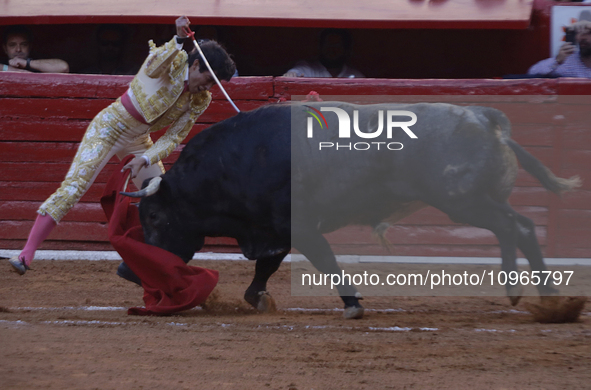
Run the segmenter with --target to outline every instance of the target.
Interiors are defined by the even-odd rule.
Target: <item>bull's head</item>
[[[196,250],[200,249],[203,244],[203,237],[197,237],[191,234],[190,224],[187,217],[190,211],[182,209],[181,202],[174,194],[167,182],[161,176],[145,180],[141,190],[134,192],[121,192],[122,195],[141,199],[139,207],[140,217],[146,243],[166,250],[180,257],[187,263],[192,257]]]

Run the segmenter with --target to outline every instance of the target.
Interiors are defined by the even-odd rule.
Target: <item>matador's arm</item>
[[[158,162],[169,156],[176,147],[186,138],[198,117],[202,114],[211,102],[211,94],[207,91],[201,92],[206,96],[200,97],[201,104],[195,105],[192,104],[190,109],[186,111],[167,129],[166,133],[157,140],[152,147],[147,150],[144,155],[149,161],[150,165]]]

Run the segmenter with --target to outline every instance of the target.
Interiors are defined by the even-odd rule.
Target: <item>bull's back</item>
[[[335,228],[354,220],[370,222],[385,217],[387,213],[398,210],[401,205],[419,200],[429,204],[440,202],[444,199],[461,198],[478,191],[496,191],[499,183],[503,184],[503,196],[511,188],[514,181],[513,171],[506,173],[514,159],[508,158],[507,151],[495,129],[498,122],[509,123],[500,111],[484,107],[472,109],[448,104],[387,104],[364,106],[326,102],[311,105],[319,111],[325,105],[344,109],[353,119],[353,110],[358,110],[360,131],[374,132],[378,122],[376,118],[381,110],[383,115],[389,110],[414,112],[418,121],[410,128],[417,138],[412,138],[400,128],[394,128],[389,139],[379,141],[394,142],[404,146],[399,150],[370,148],[362,151],[343,148],[319,148],[319,142],[339,142],[343,144],[369,141],[362,138],[355,138],[353,130],[349,139],[338,139],[334,132],[314,130],[313,139],[302,136],[292,137],[292,141],[301,145],[292,145],[293,159],[292,171],[300,176],[293,180],[294,194],[311,201],[321,215],[326,224],[331,225],[329,220],[335,220]],[[327,112],[325,116],[329,129],[338,129],[337,116]],[[492,120],[498,115],[500,120]],[[387,123],[384,117],[383,126]]]
[[[210,212],[217,215],[224,215],[247,224],[254,223],[265,226],[275,223],[278,214],[289,216],[290,162],[289,107],[277,105],[264,107],[248,112],[244,112],[209,127],[191,139],[181,153],[178,160],[166,175],[170,175],[172,182],[181,183],[179,190],[194,200],[197,208],[203,206],[205,212]]]

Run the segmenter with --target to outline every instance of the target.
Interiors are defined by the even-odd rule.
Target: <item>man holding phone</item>
[[[573,24],[567,28],[567,41],[561,47],[556,57],[543,60],[535,64],[528,70],[528,74],[544,76],[563,77],[578,77],[591,78],[591,22],[587,21],[580,21]]]

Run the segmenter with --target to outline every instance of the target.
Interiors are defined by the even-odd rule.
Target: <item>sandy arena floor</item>
[[[287,389],[587,389],[591,388],[591,308],[589,302],[579,322],[572,324],[537,324],[523,308],[523,302],[536,302],[537,298],[526,298],[514,309],[505,298],[404,298],[370,297],[363,301],[367,313],[362,320],[343,320],[340,300],[332,297],[290,297],[290,265],[286,264],[270,279],[269,290],[277,301],[278,313],[258,314],[244,303],[242,296],[254,272],[254,263],[239,261],[195,262],[191,264],[220,270],[215,309],[189,311],[170,317],[139,317],[126,315],[126,307],[142,305],[142,289],[116,277],[116,261],[38,261],[24,277],[9,271],[8,261],[2,259],[0,266],[0,389],[126,389]]]

